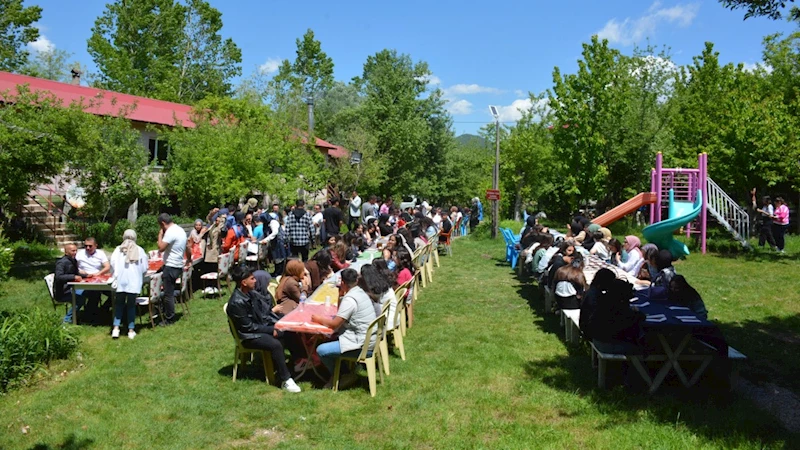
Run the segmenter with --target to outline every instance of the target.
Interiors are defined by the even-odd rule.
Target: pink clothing
[[[413,276],[411,272],[408,268],[404,268],[398,273],[397,278],[397,284],[398,286],[402,285],[408,281],[412,279]]]
[[[773,222],[780,225],[789,225],[789,209],[784,203],[776,209],[774,214],[775,218]]]
[[[381,205],[379,209],[379,214],[389,214],[389,206],[385,203]]]

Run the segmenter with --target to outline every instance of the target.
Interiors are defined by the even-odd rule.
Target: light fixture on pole
[[[499,111],[497,107],[490,105],[489,107],[492,115],[495,120],[496,129],[495,150],[495,163],[493,169],[493,174],[492,187],[493,191],[499,193],[499,158],[500,154],[499,127]],[[499,199],[493,199],[493,208],[491,238],[496,239],[498,232]]]

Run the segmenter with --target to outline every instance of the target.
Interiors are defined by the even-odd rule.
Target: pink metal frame
[[[651,191],[656,193],[657,202],[650,209],[650,224],[661,222],[663,213],[667,210],[668,206],[665,202],[668,197],[669,190],[673,189],[676,201],[688,201],[693,202],[696,198],[696,192],[700,189],[702,197],[702,206],[699,218],[699,228],[701,252],[706,254],[707,210],[707,153],[698,154],[698,165],[697,169],[675,168],[663,168],[663,155],[659,152],[656,156],[656,163],[655,168],[651,170]],[[686,225],[686,234],[688,238],[692,232],[692,223]]]

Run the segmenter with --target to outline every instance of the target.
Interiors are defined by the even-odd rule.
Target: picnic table
[[[72,288],[72,305],[73,309],[72,320],[74,325],[77,325],[77,318],[78,314],[76,308],[76,290],[89,291],[108,291],[113,299],[114,288],[112,286],[111,279],[111,275],[101,275],[99,276],[85,277],[79,282],[70,282],[66,283]]]
[[[670,371],[674,371],[684,386],[691,387],[697,382],[715,358],[727,358],[728,346],[718,327],[713,323],[694,314],[689,308],[649,298],[649,290],[636,292],[636,297],[631,300],[631,305],[646,315],[642,327],[647,345],[647,360],[664,362],[653,378],[636,357],[632,361],[633,365],[648,385],[651,393],[658,389]],[[700,363],[692,375],[688,377],[685,362]],[[689,347],[693,342],[700,342],[704,345]]]

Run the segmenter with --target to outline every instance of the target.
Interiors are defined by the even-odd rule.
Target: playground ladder
[[[707,210],[716,220],[732,234],[734,238],[746,248],[750,247],[748,242],[750,222],[749,214],[742,208],[715,182],[709,177],[707,180]]]

